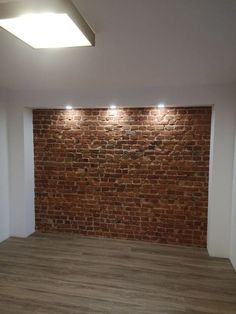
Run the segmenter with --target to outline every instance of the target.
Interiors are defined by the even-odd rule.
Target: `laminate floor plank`
[[[158,314],[208,314],[236,314],[236,274],[228,260],[209,257],[206,250],[194,248],[155,244],[143,242],[80,237],[75,235],[53,234],[42,234],[38,233],[26,239],[11,238],[0,245],[0,314],[7,314],[84,314]]]

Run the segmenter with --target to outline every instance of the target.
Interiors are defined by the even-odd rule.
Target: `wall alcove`
[[[89,236],[99,236],[128,239],[132,239],[202,247],[206,247],[210,142],[211,124],[211,107],[171,107],[162,109],[154,108],[92,109],[59,110],[53,109],[37,109],[33,111],[35,169],[35,193],[36,227],[39,231],[52,232],[69,232]]]

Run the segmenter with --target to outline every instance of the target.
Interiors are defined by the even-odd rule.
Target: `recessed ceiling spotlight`
[[[164,108],[165,106],[165,104],[163,103],[159,103],[158,106],[158,108]]]
[[[77,7],[73,4],[71,0],[23,0],[23,1],[0,3],[0,26],[34,48],[57,48],[68,47],[91,46],[95,46],[95,34],[78,11]]]
[[[113,104],[114,105],[110,105],[110,109],[114,109],[113,110],[117,108],[117,106]]]
[[[66,108],[68,110],[72,110],[74,108],[70,105],[67,105]]]

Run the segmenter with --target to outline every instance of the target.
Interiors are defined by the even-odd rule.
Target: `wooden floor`
[[[153,244],[149,243],[99,239],[83,238],[77,236],[59,235],[42,235],[38,234],[26,239],[11,238],[0,245],[0,314],[78,314],[82,313],[119,314],[180,314],[184,313],[193,314],[208,313],[231,314],[236,314],[236,275],[228,260],[209,258],[205,250]]]

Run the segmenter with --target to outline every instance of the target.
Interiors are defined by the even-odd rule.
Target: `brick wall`
[[[206,243],[207,223],[209,155],[211,114],[211,108],[169,108],[164,109],[148,108],[111,110],[101,109],[71,110],[34,110],[35,175],[36,185],[35,189],[36,225],[38,230],[47,231],[75,232],[84,235],[143,240],[204,247]]]

